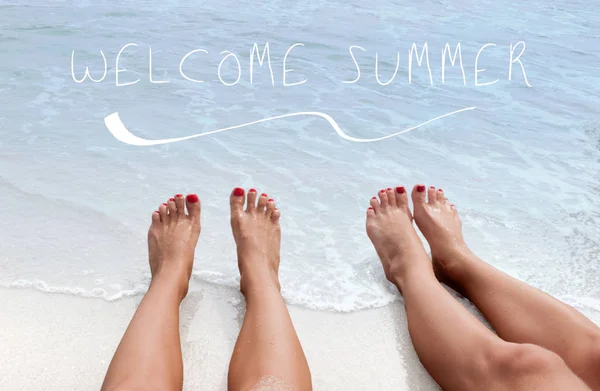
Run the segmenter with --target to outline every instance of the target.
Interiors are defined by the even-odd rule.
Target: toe
[[[414,206],[418,205],[422,205],[426,203],[426,189],[425,185],[421,184],[420,184],[413,186],[412,194],[412,198]]]
[[[371,201],[370,199],[370,204],[374,212],[374,213],[378,213],[380,209],[380,204],[378,201],[377,197],[372,197]]]
[[[253,188],[251,188],[248,192],[247,199],[246,210],[250,212],[254,211],[256,208],[256,199],[257,191]]]
[[[269,198],[267,202],[266,210],[266,214],[270,217],[275,209],[275,201],[273,198]]]
[[[447,200],[443,191],[441,188],[437,190],[436,197],[438,203],[442,204],[446,204],[447,202]]]
[[[238,187],[233,190],[230,196],[230,202],[231,210],[236,212],[240,212],[243,210],[244,202],[244,189]]]
[[[367,210],[367,219],[368,219],[375,216],[375,212],[373,207],[369,207]]]
[[[391,207],[396,207],[397,205],[396,198],[394,193],[394,189],[390,188],[387,188],[386,191],[388,202]]]
[[[382,208],[386,208],[389,204],[386,190],[382,189],[383,190],[380,190],[378,194],[380,199],[381,206]]]
[[[167,203],[164,203],[160,205],[158,210],[159,210],[160,215],[162,223],[164,224],[168,224],[169,222],[168,207]]]
[[[395,194],[396,204],[400,207],[404,206],[408,204],[408,200],[405,187],[403,186],[399,186],[395,188]]]
[[[268,201],[268,196],[266,193],[262,193],[258,200],[257,211],[260,212],[264,212],[266,205]]]
[[[193,221],[199,223],[200,217],[201,206],[199,198],[196,194],[188,194],[186,197],[186,203],[187,209],[189,216],[192,220]]]
[[[437,203],[437,194],[436,189],[434,186],[430,186],[428,189],[427,194],[427,201],[429,204],[433,204]]]
[[[184,215],[185,213],[184,199],[182,194],[176,194],[174,198],[176,207],[177,207],[177,213],[180,215]]]
[[[161,213],[157,210],[152,213],[152,226],[154,226],[160,224],[161,219],[160,214]]]
[[[167,203],[167,205],[168,211],[172,218],[177,216],[177,207],[174,198],[170,198]]]
[[[274,223],[278,223],[280,218],[280,213],[279,209],[276,208],[275,207],[271,216],[271,218]]]

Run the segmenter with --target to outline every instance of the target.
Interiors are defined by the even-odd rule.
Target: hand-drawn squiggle
[[[117,111],[104,119],[107,128],[116,139],[127,144],[137,146],[148,146],[172,143],[222,132],[273,120],[298,116],[315,116],[325,119],[339,136],[345,140],[364,143],[369,142],[376,142],[403,134],[435,121],[458,113],[475,109],[476,106],[465,108],[444,114],[402,131],[382,137],[369,139],[352,137],[346,134],[332,117],[324,113],[318,112],[300,112],[281,115],[262,119],[242,124],[188,136],[167,139],[151,140],[141,138],[129,132],[121,120]]]

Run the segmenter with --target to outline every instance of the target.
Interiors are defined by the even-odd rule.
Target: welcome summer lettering
[[[140,138],[128,131],[120,119],[117,112],[105,117],[105,123],[108,129],[118,140],[131,145],[146,146],[163,144],[181,141],[235,129],[263,122],[297,116],[315,116],[326,120],[340,137],[352,142],[375,142],[402,134],[448,116],[475,109],[473,106],[443,114],[412,127],[383,137],[369,139],[352,137],[344,132],[331,116],[320,112],[298,112],[267,118],[229,127],[178,138],[151,140]],[[292,87],[307,83],[308,79],[293,79],[294,69],[289,67],[288,62],[293,56],[293,52],[306,46],[302,43],[295,43],[287,48],[284,54],[281,69],[273,70],[270,45],[267,41],[262,48],[255,42],[251,49],[247,66],[249,83],[253,85],[255,68],[264,66],[268,69],[272,86]],[[212,64],[220,84],[229,87],[237,85],[242,79],[243,70],[242,62],[237,54],[228,50],[220,51],[221,61],[217,64]],[[428,73],[430,86],[434,85],[430,61],[429,45],[426,41],[420,48],[414,42],[407,51],[406,65],[409,85],[413,82],[413,70],[417,67],[425,67]],[[461,45],[459,41],[454,48],[447,42],[441,51],[441,83],[446,84],[447,63],[451,67],[460,67],[463,86],[468,85],[464,65]],[[519,66],[526,86],[531,87],[521,58],[527,46],[523,40],[515,44],[510,43],[506,51],[506,66],[508,70],[508,80],[512,81],[515,65]],[[205,66],[200,56],[209,54],[207,49],[195,49],[181,56],[178,69],[178,76],[187,81],[200,84],[206,82],[189,76],[189,67],[200,63]],[[108,62],[104,52],[100,50],[103,63],[103,71],[94,77],[88,65],[81,76],[77,76],[75,70],[75,49],[71,57],[71,75],[74,82],[83,83],[87,80],[97,84],[105,81],[108,75]],[[500,79],[483,82],[480,75],[486,70],[479,67],[479,60],[486,50],[499,50],[496,43],[486,43],[480,47],[474,59],[474,87],[488,86],[497,83]],[[118,88],[138,84],[140,79],[123,81],[119,75],[128,71],[120,65],[120,58],[127,49],[137,47],[136,43],[129,43],[121,47],[115,59],[115,84]],[[357,58],[368,53],[367,49],[357,45],[353,45],[348,48],[348,58],[353,66],[356,76],[351,80],[341,80],[345,84],[358,83],[361,79],[361,69]],[[380,86],[389,86],[396,78],[401,62],[401,54],[397,50],[394,73],[385,80],[379,70],[380,66],[379,53],[375,52],[374,60],[375,80]],[[153,74],[153,55],[151,45],[148,50],[148,82],[152,84],[168,84],[171,80],[156,80]],[[226,65],[234,68],[234,75],[225,76],[222,68]]]

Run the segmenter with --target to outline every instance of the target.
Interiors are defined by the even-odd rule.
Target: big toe
[[[192,220],[193,221],[199,223],[200,218],[201,206],[200,201],[197,195],[195,194],[188,194],[186,197],[186,205],[188,213],[188,214]]]
[[[395,195],[396,203],[399,207],[403,207],[407,205],[408,203],[408,198],[406,192],[406,190],[404,186],[399,186],[395,188]]]
[[[412,199],[415,209],[420,208],[424,206],[426,202],[426,189],[425,185],[421,184],[420,184],[413,186],[412,193]]]
[[[239,212],[243,211],[244,201],[244,189],[238,187],[238,188],[233,189],[233,190],[230,196],[230,201],[231,211],[234,212]]]

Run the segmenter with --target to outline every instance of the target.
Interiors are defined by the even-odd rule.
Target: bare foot
[[[280,212],[275,206],[275,201],[264,193],[259,196],[257,201],[257,193],[255,189],[250,189],[247,195],[246,209],[244,211],[244,204],[246,200],[243,188],[235,188],[230,197],[231,211],[231,224],[234,237],[237,246],[238,262],[241,277],[240,284],[240,290],[245,295],[255,286],[273,286],[280,290],[278,271],[280,259],[280,242],[281,234],[279,222]]]
[[[412,216],[408,206],[408,198],[404,187],[396,187],[396,189],[389,188],[378,193],[379,201],[374,196],[370,202],[371,206],[367,212],[366,227],[367,233],[373,244],[382,263],[387,279],[396,284],[411,270],[430,270],[431,266],[423,245],[412,224]]]
[[[194,253],[200,233],[200,203],[196,194],[188,194],[185,200],[182,194],[178,194],[167,202],[160,205],[159,209],[152,214],[152,223],[148,232],[149,262],[153,281],[160,279],[168,280],[175,285],[179,292],[181,301],[187,293],[194,260]],[[186,204],[188,213],[184,212]]]
[[[416,185],[412,193],[414,209],[414,217],[416,224],[427,240],[430,246],[435,272],[439,279],[446,283],[450,283],[459,277],[464,262],[470,262],[474,257],[464,241],[462,234],[462,225],[456,209],[446,198],[442,189],[437,189],[432,186],[425,191],[420,192]],[[460,288],[451,284],[456,289],[460,292]]]

